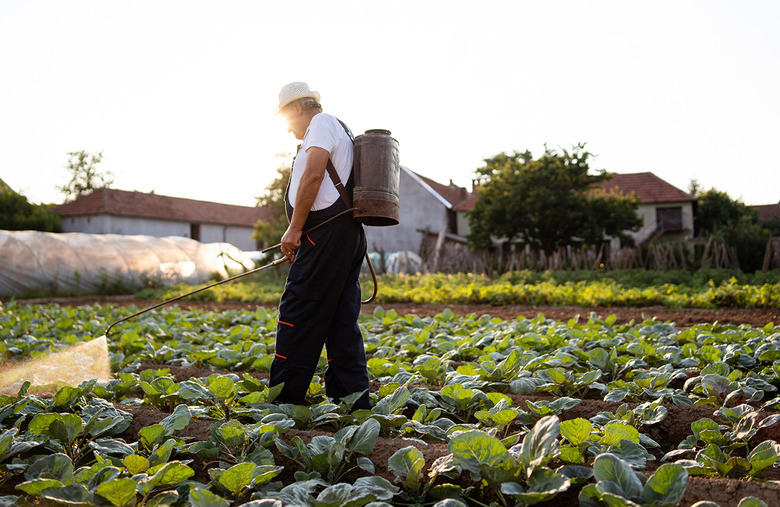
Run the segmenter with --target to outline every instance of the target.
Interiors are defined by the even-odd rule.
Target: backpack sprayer
[[[399,224],[399,194],[400,172],[399,143],[390,134],[388,130],[375,129],[367,131],[354,139],[353,177],[354,183],[352,195],[350,199],[329,158],[328,163],[328,172],[337,189],[347,205],[348,209],[304,232],[304,235],[348,213],[352,213],[353,218],[363,224],[371,226],[390,226]],[[105,338],[115,325],[157,308],[225,283],[253,274],[285,262],[283,257],[268,264],[214,283],[153,305],[110,324],[105,333]],[[372,296],[361,303],[370,303],[377,295],[377,279],[375,271],[366,252],[366,258],[372,277],[374,287]],[[262,250],[263,254],[280,247],[280,243]]]

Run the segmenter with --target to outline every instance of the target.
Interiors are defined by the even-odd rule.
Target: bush
[[[11,191],[6,192],[0,192],[0,229],[7,230],[34,230],[46,232],[58,232],[61,230],[60,223],[60,217],[51,213],[48,206],[30,204],[25,196]]]

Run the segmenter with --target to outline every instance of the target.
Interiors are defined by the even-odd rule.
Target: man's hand
[[[289,226],[281,240],[281,251],[285,258],[285,263],[291,264],[295,258],[295,252],[301,244],[301,240],[302,230]]]
[[[309,212],[315,200],[324,177],[329,156],[329,152],[319,147],[312,147],[307,150],[307,162],[299,184],[290,225],[281,240],[281,252],[286,258],[285,262],[289,264],[293,262],[295,257],[295,251],[300,247],[302,232]]]

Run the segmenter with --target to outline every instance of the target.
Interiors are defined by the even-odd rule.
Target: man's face
[[[287,123],[288,125],[288,132],[293,133],[298,140],[302,140],[305,133],[306,125],[304,125],[304,117],[301,105],[297,102],[290,103],[280,110],[280,113]]]

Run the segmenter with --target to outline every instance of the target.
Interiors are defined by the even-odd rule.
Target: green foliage
[[[421,355],[414,359],[414,371],[419,374],[431,385],[441,386],[445,382],[448,366],[445,361],[438,357],[427,355]]]
[[[598,385],[596,382],[602,375],[601,370],[592,370],[580,374],[565,370],[564,368],[557,367],[555,368],[548,368],[540,373],[540,377],[543,379],[544,383],[537,387],[537,391],[550,392],[559,397],[564,396],[584,396],[593,386]]]
[[[757,219],[757,212],[738,200],[734,200],[725,192],[714,189],[711,189],[697,196],[697,209],[694,223],[697,236],[715,233],[727,227],[739,222],[742,218]]]
[[[441,389],[440,394],[444,409],[459,417],[464,421],[468,421],[471,417],[478,409],[488,407],[492,404],[487,396],[483,392],[478,389],[467,388],[460,384],[448,384]]]
[[[255,224],[255,230],[252,237],[259,242],[265,247],[275,244],[279,242],[288,225],[285,207],[284,197],[290,177],[291,167],[288,165],[283,165],[277,169],[277,178],[265,189],[265,193],[257,199],[257,205],[267,209],[269,218],[267,220],[261,219]]]
[[[381,289],[378,298],[379,303],[407,302],[435,304],[486,304],[501,305],[512,304],[595,307],[604,306],[651,306],[715,308],[722,306],[749,307],[774,307],[780,304],[780,272],[751,275],[730,273],[725,279],[722,273],[703,272],[695,276],[678,272],[662,274],[638,271],[592,274],[573,272],[555,272],[535,273],[527,271],[517,271],[495,278],[475,274],[383,275],[379,281]],[[670,281],[674,275],[679,276],[679,282]]]
[[[735,248],[740,263],[740,267],[743,271],[752,273],[762,269],[765,252],[767,244],[770,238],[770,230],[761,224],[759,224],[755,215],[744,215],[737,221],[722,229],[720,232],[727,244]]]
[[[697,404],[709,403],[726,406],[732,404],[734,400],[742,399],[748,402],[756,402],[761,401],[766,393],[776,391],[775,387],[767,384],[760,379],[752,377],[741,378],[741,372],[732,370],[731,366],[719,360],[719,356],[713,355],[713,361],[701,371],[700,375],[690,378],[685,382],[684,389],[693,394],[698,395]],[[743,358],[743,362],[752,363],[751,358]],[[710,349],[709,352],[718,353]],[[755,363],[744,365],[751,366]]]
[[[202,384],[199,380],[184,381],[179,385],[177,393],[185,399],[191,402],[195,401],[215,407],[210,414],[228,421],[231,417],[231,411],[237,403],[236,397],[237,395],[236,382],[231,376],[214,374],[206,378]]]
[[[286,505],[349,506],[361,506],[369,504],[379,506],[392,499],[398,492],[398,488],[382,477],[360,477],[353,484],[343,483],[331,485],[317,479],[302,480],[286,486],[276,493],[269,493],[266,498],[279,499],[281,503],[261,503],[268,500],[263,500],[255,507],[281,507],[282,503]],[[318,493],[317,488],[324,488]]]
[[[144,402],[161,409],[172,409],[181,399],[179,392],[179,386],[171,376],[155,376],[147,381],[143,380],[138,384],[146,395]]]
[[[137,321],[123,323],[108,347],[113,368],[125,371],[104,386],[91,382],[61,388],[51,398],[31,395],[29,382],[0,397],[0,485],[17,493],[10,504],[31,502],[110,505],[262,505],[278,507],[280,503],[328,505],[404,504],[439,505],[529,505],[550,499],[575,486],[582,505],[673,505],[683,493],[687,474],[757,480],[779,461],[780,445],[762,435],[778,421],[780,366],[779,328],[710,324],[682,328],[648,318],[639,323],[618,324],[613,316],[558,322],[543,317],[504,320],[484,315],[457,316],[450,310],[426,318],[378,308],[358,320],[374,375],[370,410],[349,411],[359,392],[337,404],[323,396],[320,380],[327,363],[319,364],[307,405],[273,404],[279,388],[256,376],[272,353],[277,312],[266,310],[217,312],[166,308]],[[128,308],[36,306],[10,303],[0,307],[1,352],[14,360],[66,346],[103,333],[107,322],[134,311]],[[660,424],[672,411],[663,404],[689,405],[703,402],[719,405],[712,417],[695,421],[683,442],[656,442],[648,435],[665,434]],[[116,408],[124,405],[165,411],[159,422],[139,429],[136,441],[121,441],[130,423],[130,414]],[[170,365],[217,367],[226,372],[177,382],[167,368],[138,370],[152,358]],[[382,437],[407,440],[390,458],[387,465],[398,486],[376,476],[375,444]],[[631,401],[587,419],[573,415],[583,396]],[[182,436],[181,431],[207,425],[211,431],[205,441]],[[651,478],[637,473],[665,453],[666,461]],[[424,456],[446,446],[446,454],[427,464]],[[287,474],[272,451],[286,456]]]
[[[35,205],[29,202],[26,197],[9,189],[4,191],[0,188],[0,230],[35,230],[47,232],[60,232],[60,218],[49,211],[51,206],[45,205]]]
[[[686,468],[691,475],[716,475],[726,478],[759,477],[763,470],[774,465],[780,458],[780,446],[774,440],[765,440],[751,448],[751,442],[761,429],[771,426],[780,421],[780,415],[776,414],[759,420],[759,411],[746,404],[731,408],[723,406],[716,413],[722,423],[720,424],[708,418],[698,420],[691,424],[692,434],[680,443],[677,450],[671,451],[664,456],[664,460],[695,453],[694,459],[680,459],[676,463]]]
[[[697,196],[697,209],[694,223],[697,236],[713,235],[723,238],[726,244],[736,249],[741,270],[752,273],[762,268],[764,254],[768,240],[775,230],[776,223],[759,223],[757,211],[738,200],[734,200],[725,192],[712,189]]]
[[[546,149],[544,155],[534,161],[530,152],[507,154],[502,153],[485,161],[486,165],[475,172],[487,180],[477,190],[479,197],[469,215],[470,232],[467,238],[475,248],[490,248],[493,238],[501,238],[510,242],[521,241],[549,254],[559,247],[573,244],[578,241],[595,242],[604,240],[606,236],[623,237],[626,231],[639,229],[641,222],[635,211],[638,203],[634,198],[592,189],[593,184],[610,179],[603,170],[596,175],[590,175],[588,162],[591,155],[581,144],[573,147],[571,152]]]
[[[102,161],[102,152],[91,154],[84,150],[74,152],[68,152],[69,157],[66,169],[69,174],[69,180],[65,185],[57,187],[64,196],[66,201],[72,201],[97,189],[110,187],[113,183],[113,174],[108,171],[102,172],[96,167]]]
[[[501,441],[483,432],[474,430],[461,432],[451,438],[447,448],[452,452],[452,463],[470,473],[471,478],[476,481],[483,481],[498,494],[503,505],[508,505],[505,495],[513,498],[523,504],[532,504],[547,500],[559,493],[567,490],[571,484],[570,478],[563,474],[555,472],[546,466],[559,451],[560,423],[557,417],[549,416],[538,421],[526,436],[522,443],[512,448],[511,452],[505,448]]]
[[[377,302],[384,304],[413,302],[423,304],[483,304],[500,305],[513,304],[592,307],[605,306],[638,307],[660,305],[675,308],[715,308],[723,306],[744,307],[775,307],[780,305],[780,270],[752,274],[723,270],[702,270],[695,272],[678,271],[628,270],[603,272],[575,271],[536,272],[524,270],[511,272],[497,277],[469,274],[380,275]],[[217,301],[239,301],[263,304],[277,304],[284,288],[284,280],[263,279],[257,282],[237,282],[216,287],[198,294],[191,299]],[[162,289],[147,289],[138,293],[136,297],[163,300],[194,290],[192,286],[181,285]],[[370,291],[371,281],[363,284]]]
[[[176,495],[170,490],[195,473],[191,468],[177,461],[169,461],[175,441],[170,439],[160,446],[147,441],[148,449],[138,451],[138,444],[129,445],[113,437],[125,431],[131,423],[131,415],[98,398],[93,398],[90,389],[93,383],[84,383],[77,389],[64,387],[50,400],[26,396],[22,388],[17,398],[9,397],[3,400],[12,407],[25,407],[17,411],[17,424],[28,422],[25,434],[19,434],[17,428],[4,432],[0,437],[0,458],[7,463],[0,465],[4,472],[13,471],[23,474],[25,480],[14,487],[20,492],[59,504],[102,504],[100,498],[115,506],[133,506],[140,494],[142,504],[154,497],[152,505],[160,504],[163,495]],[[182,410],[178,409],[160,423],[161,433],[182,428],[187,423],[181,421]],[[136,451],[147,453],[148,457],[136,454]],[[31,412],[25,410],[33,406],[35,410]],[[78,463],[86,464],[76,469]],[[68,410],[64,414],[56,410]],[[154,427],[149,427],[150,435]]]
[[[252,462],[243,462],[234,465],[226,469],[222,468],[213,468],[208,470],[212,480],[212,483],[219,492],[224,492],[232,497],[238,502],[249,489],[260,489],[269,482],[281,472],[283,468],[272,465],[258,465]]]
[[[316,473],[316,478],[324,480],[334,485],[347,472],[352,469],[345,469],[355,454],[368,455],[372,452],[380,431],[380,424],[375,419],[368,419],[359,426],[349,426],[340,430],[332,437],[324,435],[315,436],[307,446],[298,436],[293,437],[291,444],[287,444],[280,440],[275,442],[278,449],[285,456],[300,464],[306,470],[310,470]],[[360,468],[370,473],[374,473],[374,464],[367,458],[361,456],[356,458],[356,465],[351,468]]]
[[[416,493],[420,488],[423,482],[424,476],[424,472],[423,468],[425,463],[422,452],[414,446],[408,446],[397,451],[388,459],[388,469],[393,472],[401,483],[406,491]]]
[[[676,505],[681,500],[687,486],[688,474],[685,469],[678,465],[662,465],[649,479],[631,469],[629,465],[619,458],[606,452],[596,457],[593,467],[594,476],[597,482],[582,489],[579,496],[580,506],[587,507],[610,506],[624,506],[645,505],[649,507],[670,507]]]

